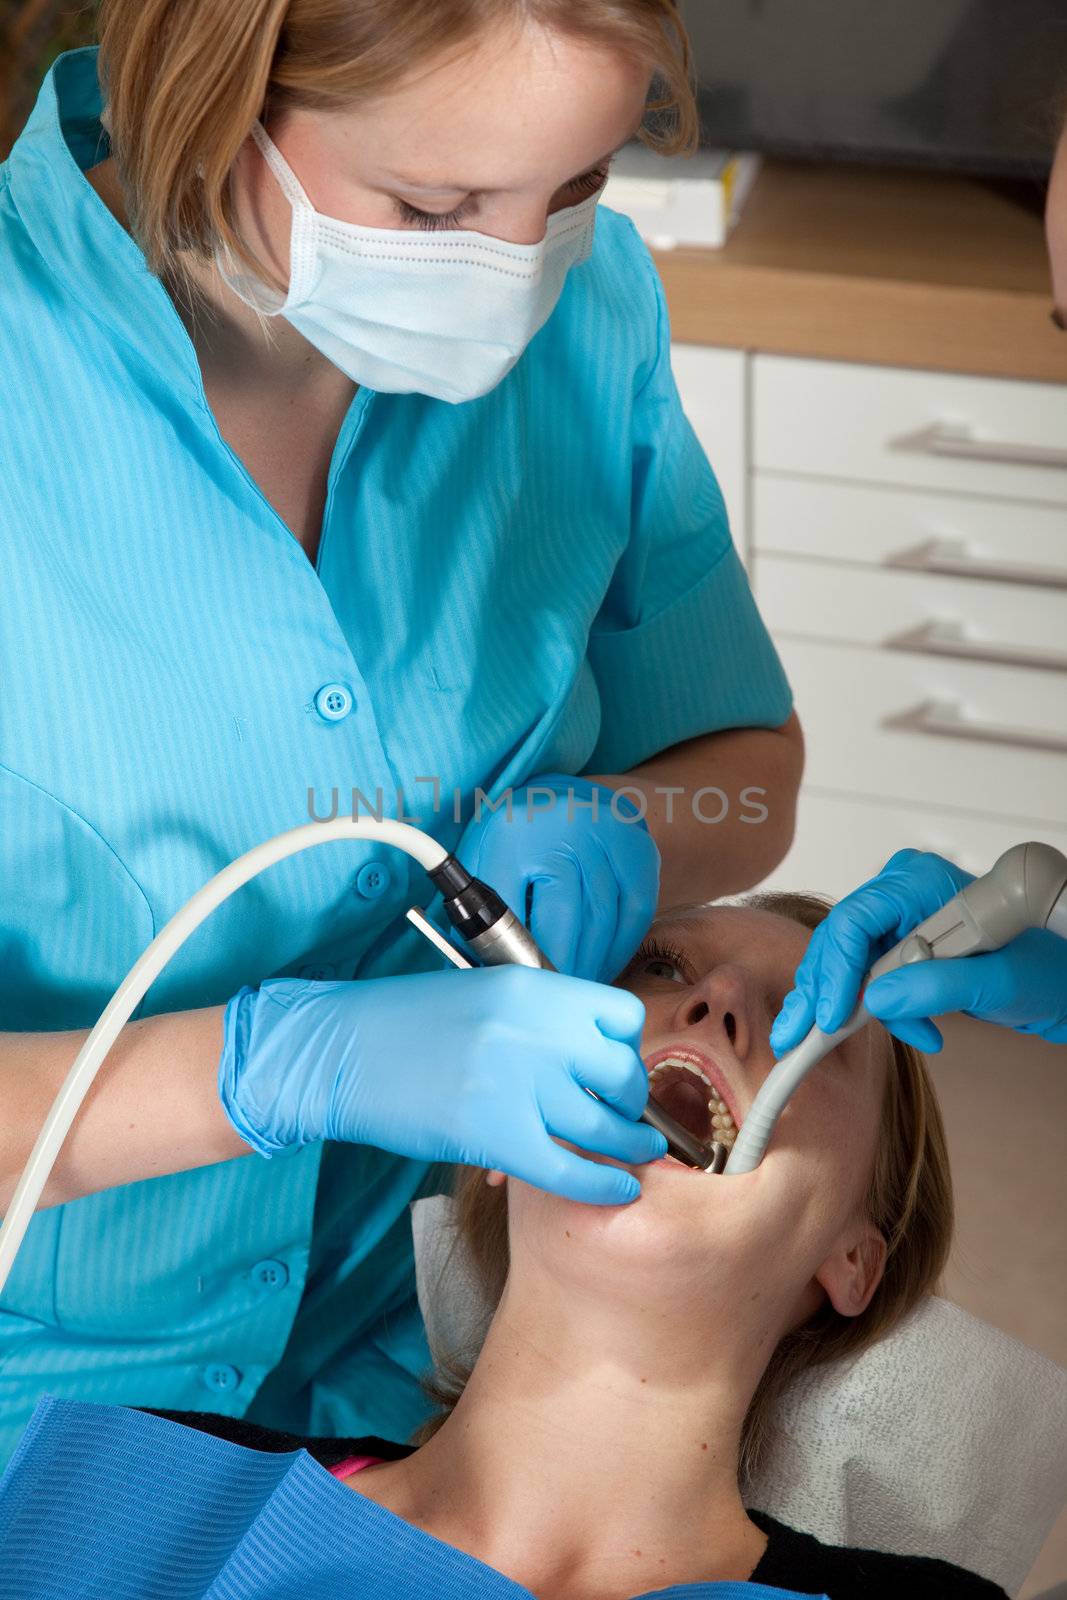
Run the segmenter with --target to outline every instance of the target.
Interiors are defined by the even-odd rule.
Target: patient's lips
[[[659,1105],[699,1139],[719,1142],[731,1148],[736,1138],[738,1122],[733,1103],[732,1093],[719,1066],[709,1057],[689,1046],[668,1047],[653,1052],[646,1060],[651,1095]]]

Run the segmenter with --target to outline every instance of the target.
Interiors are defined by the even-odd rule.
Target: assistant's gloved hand
[[[550,1134],[632,1165],[667,1154],[664,1136],[638,1119],[648,1100],[648,1077],[638,1052],[645,1011],[641,1001],[629,992],[538,969],[510,965],[345,981],[274,979],[239,991],[226,1006],[218,1085],[223,1108],[239,1135],[262,1155],[324,1139],[372,1145],[418,1159],[493,1167],[568,1198],[599,1204],[626,1203],[641,1192],[636,1178],[618,1167],[587,1160],[554,1142]]]
[[[1067,1043],[1067,941],[1047,930],[1028,930],[997,952],[913,963],[874,980],[863,997],[868,1008],[894,1035],[928,1053],[940,1050],[943,1039],[931,1016],[956,1012]],[[828,1033],[842,1025],[856,1004],[863,978],[873,962],[975,878],[937,854],[902,849],[893,856],[879,874],[837,904],[813,934],[790,993],[771,1031],[771,1046],[779,1056],[799,1042],[814,1023]]]
[[[659,893],[660,854],[636,804],[610,787],[582,777],[553,773],[539,775],[514,791],[510,819],[504,806],[469,822],[454,852],[465,869],[495,889],[528,929],[540,949],[560,972],[607,983],[617,976],[632,956],[654,917]],[[528,886],[531,891],[531,910],[526,910]]]

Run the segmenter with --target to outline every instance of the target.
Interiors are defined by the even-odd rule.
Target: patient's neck
[[[643,1302],[634,1293],[604,1296],[603,1285],[558,1280],[513,1272],[473,1374],[452,1415],[427,1444],[404,1462],[399,1514],[494,1566],[541,1596],[632,1596],[673,1583],[749,1578],[767,1540],[746,1516],[736,1480],[741,1423],[774,1344],[775,1312],[757,1290],[709,1321],[705,1285],[695,1287],[692,1304]]]

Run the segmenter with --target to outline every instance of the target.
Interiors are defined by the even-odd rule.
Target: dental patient
[[[294,1439],[228,1418],[162,1413],[264,1452],[306,1447],[336,1477],[335,1527],[359,1507],[370,1529],[335,1573],[361,1595],[619,1600],[693,1588],[693,1598],[781,1594],[850,1597],[1005,1597],[999,1586],[940,1560],[831,1547],[746,1505],[745,1488],[760,1457],[775,1400],[799,1371],[874,1344],[937,1285],[952,1236],[951,1182],[940,1114],[920,1056],[871,1023],[815,1067],[782,1114],[762,1165],[742,1177],[709,1176],[668,1158],[637,1168],[641,1197],[626,1207],[585,1206],[496,1173],[457,1168],[457,1220],[495,1314],[473,1369],[446,1360],[427,1384],[440,1409],[411,1441]],[[774,1061],[768,1033],[824,904],[806,897],[755,895],[740,904],[677,909],[660,918],[617,982],[637,993],[647,1009],[642,1048],[654,1097],[699,1137],[731,1141]],[[308,1595],[260,1565],[262,1587],[233,1588],[233,1595]]]

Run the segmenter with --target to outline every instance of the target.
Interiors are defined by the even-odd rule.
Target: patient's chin
[[[571,1269],[587,1282],[602,1269],[605,1274],[639,1289],[646,1296],[658,1288],[673,1293],[688,1291],[711,1271],[724,1282],[749,1272],[753,1254],[780,1243],[781,1221],[770,1232],[766,1206],[754,1206],[753,1183],[703,1173],[674,1161],[631,1166],[569,1144],[587,1160],[632,1172],[641,1184],[641,1194],[631,1203],[604,1205],[572,1200],[512,1178],[508,1180],[510,1229],[513,1243],[528,1247],[563,1270]]]
[[[624,1301],[668,1294],[696,1304],[715,1305],[750,1286],[753,1270],[765,1275],[768,1261],[783,1262],[783,1253],[802,1259],[812,1252],[826,1227],[826,1200],[808,1154],[786,1149],[770,1152],[754,1173],[728,1177],[700,1172],[672,1160],[631,1166],[559,1140],[591,1162],[622,1167],[639,1178],[641,1193],[633,1202],[602,1206],[568,1199],[509,1178],[509,1226],[514,1249],[532,1253],[556,1277]]]
[[[657,1203],[650,1191],[628,1206],[599,1206],[570,1201],[514,1183],[510,1185],[512,1206],[509,1228],[512,1268],[516,1281],[554,1283],[562,1292],[584,1302],[590,1295],[597,1303],[645,1321],[654,1310],[703,1316],[729,1313],[740,1297],[752,1295],[753,1246],[760,1253],[760,1240],[747,1238],[744,1224],[714,1230],[702,1219],[698,1225],[683,1225],[677,1211]]]

